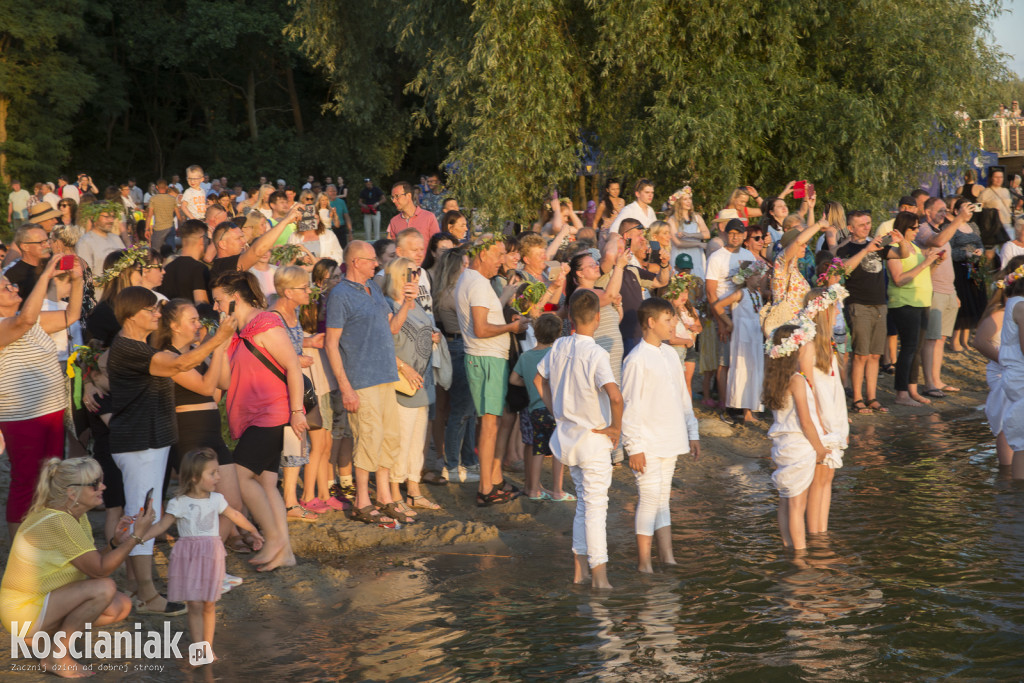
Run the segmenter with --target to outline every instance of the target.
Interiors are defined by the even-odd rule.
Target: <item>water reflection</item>
[[[514,540],[490,557],[436,554],[415,559],[413,568],[396,568],[359,584],[334,608],[302,622],[302,631],[281,636],[280,624],[266,630],[277,637],[276,648],[254,635],[257,650],[250,662],[268,677],[373,681],[662,680],[899,680],[948,677],[976,680],[1020,678],[1024,626],[1024,489],[999,474],[990,435],[981,421],[924,417],[906,420],[898,429],[867,426],[858,432],[836,481],[829,536],[813,538],[805,555],[785,554],[778,539],[769,461],[758,459],[678,480],[672,503],[677,566],[646,577],[630,572],[635,562],[630,523],[633,500],[622,500],[618,532],[610,537],[613,594],[598,596],[568,583],[571,572],[565,539],[554,534]]]

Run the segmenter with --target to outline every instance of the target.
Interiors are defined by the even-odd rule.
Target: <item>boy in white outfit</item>
[[[583,583],[590,579],[593,588],[610,589],[606,568],[608,559],[606,524],[609,489],[612,477],[611,453],[620,435],[623,406],[622,396],[614,379],[608,353],[594,342],[593,335],[599,325],[600,305],[598,297],[592,290],[580,289],[573,293],[568,302],[569,318],[576,331],[572,336],[557,339],[548,354],[539,364],[534,382],[546,406],[556,421],[556,429],[550,441],[551,452],[569,470],[576,489],[577,501],[573,529],[574,583]]]
[[[643,339],[624,359],[622,374],[622,392],[625,403],[622,424],[623,445],[629,457],[629,465],[635,474],[639,496],[635,520],[639,572],[653,573],[651,561],[652,541],[656,537],[661,563],[676,565],[672,549],[669,502],[673,474],[678,456],[690,452],[699,457],[698,424],[684,379],[682,365],[675,350],[662,342],[673,337],[678,316],[669,301],[654,297],[643,302],[638,309],[638,320],[643,332]]]

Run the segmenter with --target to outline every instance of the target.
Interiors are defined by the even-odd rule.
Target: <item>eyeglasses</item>
[[[86,487],[91,487],[95,491],[99,491],[100,487],[103,483],[103,477],[101,476],[92,482],[76,484],[72,484],[73,486]]]
[[[33,245],[46,244],[52,242],[52,239],[48,237],[48,238],[40,241],[22,242],[21,245]]]
[[[143,308],[142,311],[148,312],[152,315],[156,315],[160,313],[160,309],[159,305],[155,305],[155,306]]]
[[[389,197],[393,200],[397,199],[410,193],[400,193],[398,194],[393,194]]]
[[[288,287],[284,289],[301,290],[307,290],[307,291],[311,290],[311,289],[310,285],[304,285],[306,286],[296,287]]]
[[[761,241],[765,240],[763,235],[758,235],[756,236],[750,236],[748,239],[755,241]]]
[[[19,285],[15,283],[6,282],[1,286],[5,289],[15,292],[19,291]]]
[[[142,267],[147,270],[156,269],[164,270],[162,264],[149,264]]]
[[[375,257],[353,257],[353,260],[366,260],[371,261],[376,263],[380,261]]]

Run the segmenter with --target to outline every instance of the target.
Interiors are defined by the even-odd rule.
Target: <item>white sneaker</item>
[[[233,587],[241,585],[245,581],[240,577],[236,576],[226,573],[225,574],[224,579],[224,583]]]
[[[480,482],[479,468],[477,465],[470,468],[460,466],[459,469],[462,482]]]
[[[456,483],[461,483],[467,480],[464,479],[465,471],[460,467],[456,469],[448,469],[446,476],[449,482]]]
[[[225,580],[222,584],[222,595],[228,593],[233,587],[232,585]]]

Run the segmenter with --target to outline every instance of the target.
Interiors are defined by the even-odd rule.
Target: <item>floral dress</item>
[[[805,298],[811,288],[808,282],[800,270],[798,260],[793,259],[787,272],[785,256],[783,251],[775,260],[771,285],[772,289],[773,302],[777,305],[783,302],[787,303],[797,311],[803,308]]]

